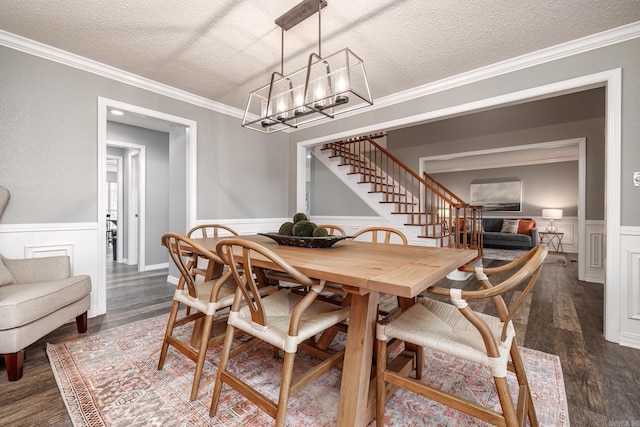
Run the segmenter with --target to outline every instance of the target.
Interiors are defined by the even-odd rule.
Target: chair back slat
[[[203,224],[194,227],[188,232],[187,237],[192,238],[194,234],[197,234],[198,230],[202,238],[215,238],[219,237],[221,233],[228,235],[238,236],[238,233],[233,229],[225,225],[219,224]]]
[[[484,289],[478,290],[461,291],[461,299],[467,300],[491,298],[495,305],[500,319],[504,324],[502,329],[501,340],[505,340],[508,325],[517,310],[533,288],[540,274],[543,264],[548,252],[547,245],[539,244],[522,256],[504,265],[497,267],[484,268],[475,273],[480,273],[478,280]],[[522,284],[528,280],[528,282],[516,300],[508,307],[502,296],[507,292]],[[495,285],[492,284],[488,275],[507,273],[518,269],[503,281]],[[452,293],[450,288],[431,287],[426,291],[432,294],[448,296]],[[463,271],[475,271],[467,266]]]
[[[408,245],[408,241],[405,235],[400,231],[393,228],[387,227],[369,227],[364,229],[360,230],[353,234],[352,238],[355,240],[360,237],[370,238],[370,242],[373,244],[391,244],[391,239],[393,235],[400,239],[403,245]],[[379,241],[381,237],[382,241]]]
[[[236,311],[240,308],[239,294],[243,298],[250,311],[253,323],[262,327],[267,327],[266,315],[259,289],[260,285],[256,280],[257,275],[253,274],[253,260],[257,258],[252,252],[256,252],[276,266],[268,268],[286,272],[298,283],[307,286],[312,286],[314,281],[301,273],[272,251],[255,242],[237,238],[229,238],[220,241],[216,248],[218,254],[225,264],[227,264],[232,272],[238,287],[236,298],[232,311]]]
[[[193,270],[197,266],[194,262],[194,255],[205,258],[214,263],[222,263],[222,261],[218,256],[187,237],[178,233],[170,232],[163,234],[161,239],[162,245],[168,249],[170,259],[180,272],[180,277],[177,288],[182,290],[186,285],[189,296],[193,298],[197,298],[197,294],[195,278]]]

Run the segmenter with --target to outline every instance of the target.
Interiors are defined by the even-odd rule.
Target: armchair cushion
[[[7,259],[0,256],[0,260],[16,281],[0,287],[0,354],[17,353],[50,332],[87,311],[90,306],[91,278],[87,275],[78,275],[70,277],[70,260],[68,256],[21,259]]]
[[[4,259],[0,254],[0,287],[11,284],[16,282],[16,281],[14,277],[4,264]]]
[[[78,300],[80,296],[88,295],[91,290],[91,283],[88,275],[80,275],[63,279],[34,283],[15,283],[0,288],[0,318],[2,322],[0,330],[16,328],[30,323],[62,308]]]
[[[70,277],[70,264],[68,256],[54,256],[50,257],[21,259],[9,259],[2,257],[3,263],[11,273],[17,283],[30,283],[41,282],[64,279]]]

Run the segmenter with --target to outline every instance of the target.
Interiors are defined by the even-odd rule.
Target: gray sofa
[[[506,233],[501,231],[503,224],[503,218],[483,218],[483,247],[490,248],[519,249],[530,249],[537,245],[538,239],[537,229],[534,222],[534,227],[530,229],[530,234],[510,233]]]

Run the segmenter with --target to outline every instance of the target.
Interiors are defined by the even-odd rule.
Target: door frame
[[[306,176],[306,149],[310,147],[332,141],[349,138],[355,135],[370,134],[390,129],[417,124],[503,105],[537,100],[542,98],[586,90],[601,86],[606,88],[605,104],[605,268],[604,311],[604,336],[607,341],[620,343],[620,298],[623,286],[619,262],[621,249],[620,217],[621,211],[621,178],[620,174],[621,156],[622,79],[622,68],[614,68],[609,70],[508,93],[493,97],[401,118],[345,130],[298,142],[296,156],[297,170],[296,209],[300,212],[305,206]]]
[[[97,240],[97,275],[94,290],[97,295],[96,315],[106,314],[106,224],[104,220],[105,205],[104,196],[104,188],[106,180],[106,159],[108,110],[112,108],[180,125],[186,127],[186,181],[185,193],[186,197],[186,229],[190,229],[196,220],[197,147],[197,122],[192,120],[162,112],[123,102],[102,97],[98,97],[97,120],[97,171],[98,175],[97,184],[97,227],[98,231]]]
[[[470,170],[467,165],[456,165],[455,160],[473,158],[475,163],[474,168],[481,170],[494,168],[511,167],[572,161],[578,162],[578,261],[578,280],[584,281],[586,276],[586,153],[586,137],[581,137],[520,145],[516,145],[423,157],[419,158],[419,176],[423,177],[423,172],[434,174],[459,170]],[[490,164],[484,160],[477,160],[493,154],[502,155],[500,163]],[[431,162],[435,166],[440,161],[448,162],[446,166],[436,170],[429,166]],[[537,155],[523,154],[532,152],[545,153],[542,160]],[[567,152],[566,147],[574,147],[575,151]],[[505,154],[513,154],[513,156],[504,157]]]

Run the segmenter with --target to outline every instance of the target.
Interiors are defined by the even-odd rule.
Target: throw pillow
[[[4,264],[3,261],[4,258],[0,255],[0,286],[3,286],[11,284],[16,283],[16,281],[14,277]]]
[[[520,218],[519,221],[517,233],[520,234],[531,235],[531,230],[537,226],[536,221],[532,219],[528,218]]]
[[[507,233],[516,234],[518,230],[519,219],[504,219],[503,222],[501,230],[502,233]]]

